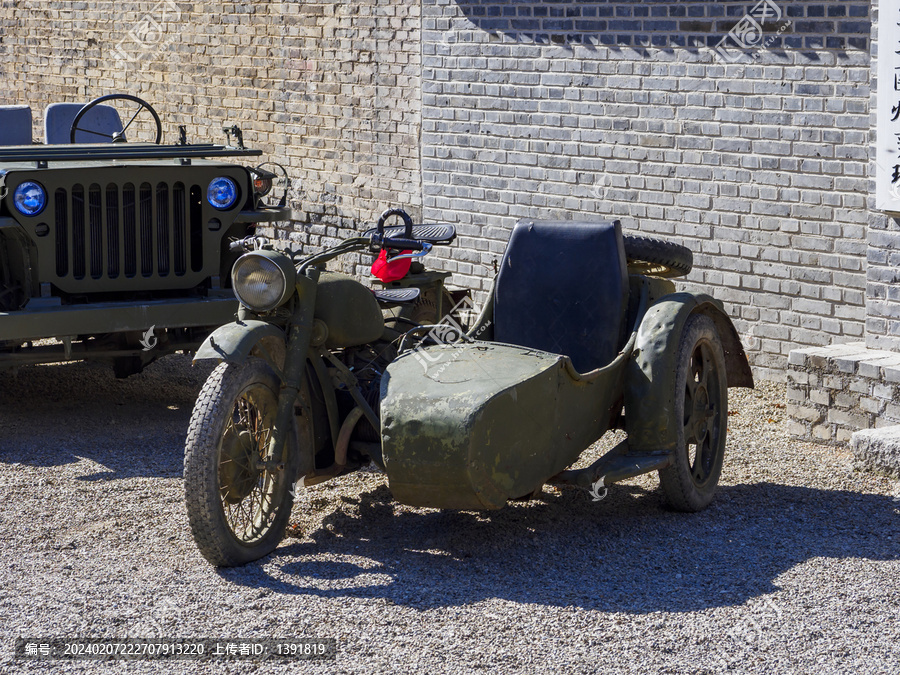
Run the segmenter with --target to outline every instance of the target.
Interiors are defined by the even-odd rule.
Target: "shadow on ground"
[[[545,605],[573,606],[607,612],[681,612],[741,604],[754,597],[777,591],[776,577],[813,557],[861,558],[868,560],[898,560],[898,506],[890,497],[761,483],[723,487],[712,506],[700,514],[680,514],[663,509],[660,493],[633,486],[615,486],[602,504],[592,503],[587,493],[570,490],[490,514],[433,511],[412,513],[393,506],[386,486],[362,495],[349,516],[341,507],[329,515],[309,540],[287,540],[270,558],[237,570],[221,570],[222,578],[241,584],[299,596],[383,598],[394,603],[418,609],[465,605],[491,598]],[[326,552],[330,558],[360,556],[366,563],[314,560]],[[267,573],[265,564],[287,559],[276,578]]]
[[[88,459],[102,466],[78,476],[78,480],[106,480],[137,476],[174,477],[182,474],[184,438],[196,396],[209,371],[209,366],[192,367],[189,356],[170,355],[146,367],[145,372],[118,380],[109,366],[93,363],[77,363],[24,367],[16,374],[0,371],[0,462],[28,466],[62,466]]]

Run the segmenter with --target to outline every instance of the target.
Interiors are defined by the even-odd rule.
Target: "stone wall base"
[[[851,439],[851,446],[854,457],[854,464],[857,469],[885,474],[893,477],[900,478],[900,426],[890,426],[877,429],[862,430],[854,433]]]
[[[858,430],[887,427],[900,424],[900,353],[867,348],[863,341],[844,344],[794,350],[789,353],[787,376],[787,398],[788,430],[791,435],[801,439],[831,445],[843,445],[849,442],[852,434]]]

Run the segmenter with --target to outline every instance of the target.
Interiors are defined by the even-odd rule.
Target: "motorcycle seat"
[[[417,224],[412,227],[412,239],[435,245],[447,245],[453,242],[457,235],[455,228],[452,224]],[[401,238],[405,237],[405,227],[402,225],[386,227],[384,231],[385,236],[391,238]],[[376,228],[371,228],[362,235],[368,237],[376,232]]]
[[[623,344],[628,296],[628,279],[621,227],[618,221],[592,222],[521,220],[514,226],[494,285],[493,340],[568,356],[577,370],[583,373],[610,364]]]
[[[381,303],[387,305],[404,304],[412,302],[419,298],[420,292],[420,288],[396,288],[394,289],[380,289],[372,291],[376,299]]]

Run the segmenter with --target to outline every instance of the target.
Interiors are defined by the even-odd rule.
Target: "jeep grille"
[[[70,191],[60,187],[55,193],[55,228],[56,274],[60,279],[70,276],[75,280],[125,277],[184,276],[189,269],[197,273],[202,267],[202,213],[200,207],[200,186],[187,187],[181,182],[174,183],[107,185],[74,185]]]
[[[63,292],[80,294],[126,291],[190,290],[214,276],[223,276],[222,265],[227,264],[228,254],[222,252],[222,238],[227,235],[242,236],[245,228],[229,232],[240,212],[240,203],[228,211],[215,210],[205,199],[204,191],[210,180],[217,175],[231,176],[242,189],[247,183],[246,169],[235,166],[130,166],[77,169],[65,168],[26,172],[14,176],[15,180],[34,179],[40,181],[48,193],[48,203],[44,211],[33,217],[16,216],[37,247],[39,281],[50,283]]]

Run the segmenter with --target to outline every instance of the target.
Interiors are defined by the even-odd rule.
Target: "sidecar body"
[[[677,417],[685,402],[676,395],[679,347],[689,317],[699,313],[709,318],[721,342],[729,386],[752,386],[752,375],[734,328],[720,304],[707,295],[676,293],[672,281],[647,274],[631,274],[619,222],[526,221],[516,224],[486,307],[466,338],[453,343],[419,347],[400,356],[388,368],[381,385],[382,458],[395,499],[410,505],[472,510],[501,508],[507,501],[536,494],[547,481],[589,485],[601,478],[605,484],[672,465],[683,440]],[[629,439],[586,470],[566,471],[587,448],[613,427],[625,428]]]

